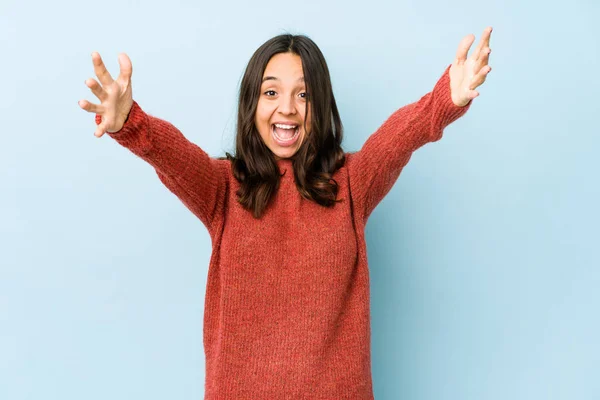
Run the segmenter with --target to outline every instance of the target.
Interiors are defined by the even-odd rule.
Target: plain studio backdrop
[[[3,1],[0,5],[0,181],[0,400],[200,399],[204,393],[203,312],[205,287],[211,244],[206,228],[161,184],[152,168],[108,137],[94,138],[94,117],[77,106],[79,99],[97,100],[83,82],[93,75],[91,52],[99,51],[113,76],[118,76],[118,54],[126,51],[133,63],[133,95],[146,112],[169,121],[213,157],[233,151],[237,90],[250,55],[268,38],[284,32],[307,34],[320,46],[329,64],[335,94],[345,128],[344,150],[355,151],[393,111],[428,93],[454,57],[460,39],[473,32],[477,44],[486,26],[492,26],[490,74],[468,113],[445,130],[443,139],[417,150],[392,190],[368,220],[367,240],[371,282],[373,379],[376,399],[599,399],[600,257],[598,252],[600,143],[597,119],[600,112],[599,37],[594,25],[600,17],[600,3],[594,0],[566,2],[511,1],[226,2],[168,1]]]

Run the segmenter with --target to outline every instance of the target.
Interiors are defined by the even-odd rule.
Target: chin
[[[270,147],[271,152],[274,154],[277,159],[291,158],[297,153],[303,142],[303,137],[300,137],[297,144],[293,146],[288,147],[284,147],[280,146],[276,143],[272,143]]]
[[[284,159],[293,157],[297,152],[299,148],[295,148],[293,149],[278,149],[275,151],[271,150],[277,159]]]

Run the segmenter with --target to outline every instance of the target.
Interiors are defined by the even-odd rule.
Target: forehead
[[[291,53],[280,53],[273,56],[269,61],[265,69],[263,76],[263,81],[267,78],[268,80],[291,81],[297,81],[302,79],[304,74],[303,75],[302,61],[299,55]]]

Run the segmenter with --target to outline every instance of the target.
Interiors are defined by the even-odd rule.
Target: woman
[[[235,155],[214,159],[188,140],[170,123],[146,114],[132,98],[131,82],[132,64],[125,54],[119,56],[121,72],[116,81],[111,78],[97,52],[91,55],[98,80],[88,79],[86,84],[100,101],[99,105],[80,100],[82,109],[96,114],[96,137],[106,133],[153,166],[161,181],[200,219],[209,231],[213,246],[207,281],[204,321],[204,346],[206,358],[205,399],[373,399],[371,376],[369,278],[364,230],[369,215],[393,185],[414,151],[425,144],[440,139],[444,128],[465,113],[491,69],[488,65],[491,28],[486,29],[474,53],[466,58],[475,36],[469,35],[460,42],[455,61],[445,71],[430,93],[393,113],[356,153],[344,153],[341,147],[342,128],[325,59],[315,43],[305,36],[280,35],[264,43],[253,55],[247,67],[240,88]]]

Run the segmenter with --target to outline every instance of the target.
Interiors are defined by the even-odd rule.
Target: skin
[[[291,53],[279,53],[272,57],[266,67],[262,78],[271,77],[262,83],[260,95],[255,116],[255,125],[263,141],[278,159],[290,158],[297,152],[307,134],[304,128],[304,115],[308,106],[308,113],[305,126],[309,128],[311,120],[309,104],[307,100],[307,93],[303,78],[304,77],[301,59],[298,55]],[[298,139],[294,145],[289,147],[279,146],[272,136],[272,124],[283,121],[288,121],[295,125],[298,125],[300,130]]]
[[[92,78],[87,79],[85,83],[91,90],[94,95],[100,100],[100,104],[93,104],[86,100],[80,100],[78,103],[81,108],[89,112],[101,115],[102,121],[97,127],[94,135],[99,138],[106,132],[117,132],[122,128],[125,122],[133,104],[131,84],[132,69],[132,65],[128,56],[123,53],[119,54],[120,74],[115,81],[107,70],[98,52],[92,52],[92,61],[95,73],[98,78],[99,82]]]
[[[492,27],[487,27],[484,31],[480,42],[472,53],[470,57],[466,57],[468,52],[476,37],[471,34],[463,38],[459,44],[455,59],[449,71],[452,102],[458,106],[465,106],[473,99],[479,96],[479,92],[475,89],[485,82],[487,75],[492,69],[488,64],[491,51],[489,46]]]
[[[301,136],[295,146],[288,148],[281,148],[271,141],[270,127],[267,135],[266,122],[280,119],[302,122],[307,101],[300,98],[299,94],[303,91],[296,80],[302,75],[302,66],[298,63],[299,57],[288,53],[275,55],[269,62],[264,75],[276,76],[280,81],[268,81],[267,85],[263,85],[256,115],[256,124],[262,138],[278,158],[291,157],[297,150],[304,139],[305,133],[302,126]],[[107,70],[99,54],[95,51],[92,55],[93,68],[98,80],[90,78],[85,81],[86,85],[99,100],[101,104],[95,104],[82,99],[77,103],[85,111],[101,115],[102,121],[97,127],[94,135],[99,138],[106,132],[117,132],[123,127],[133,103],[131,86],[132,66],[130,59],[125,53],[119,54],[120,75],[114,80]],[[475,39],[473,33],[464,37],[459,44],[455,59],[449,71],[452,102],[458,106],[465,106],[473,99],[479,96],[479,92],[475,89],[484,83],[491,68],[488,64],[491,51],[489,45],[492,28],[488,26],[484,31],[479,43],[469,57],[468,52]],[[277,82],[277,95],[273,97],[263,97],[267,87]],[[309,119],[306,125],[310,126]]]

